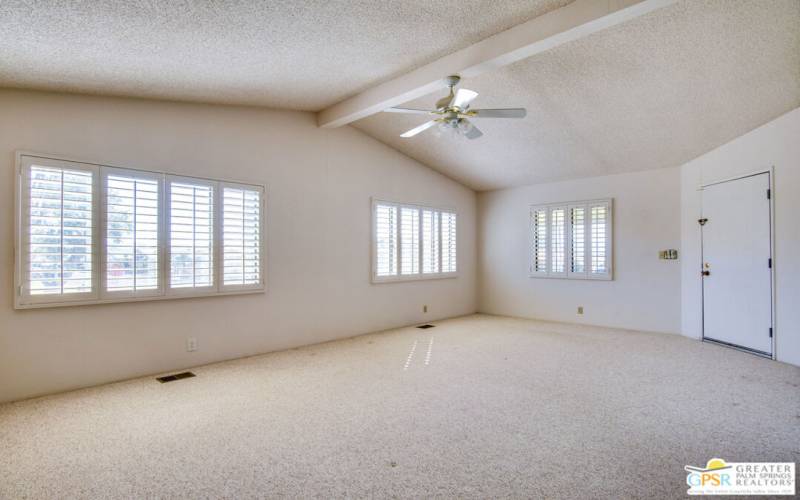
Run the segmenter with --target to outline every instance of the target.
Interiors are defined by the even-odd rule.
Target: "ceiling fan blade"
[[[471,110],[469,114],[470,116],[482,118],[524,118],[526,115],[526,108],[508,108],[506,109],[481,109]]]
[[[483,134],[479,129],[472,124],[470,122],[470,126],[466,133],[464,134],[466,138],[471,139],[476,139],[482,136]]]
[[[407,131],[399,136],[406,138],[412,137],[428,129],[436,124],[436,120],[432,120]]]
[[[463,110],[466,110],[471,102],[478,96],[478,93],[471,90],[461,88],[457,91],[453,99],[449,105],[453,107],[457,107]]]
[[[395,107],[393,108],[389,108],[384,110],[384,112],[394,113],[415,114],[431,114],[431,111],[425,110],[406,108],[399,108]]]

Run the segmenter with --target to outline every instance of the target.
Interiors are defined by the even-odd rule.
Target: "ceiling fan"
[[[438,115],[439,116],[400,135],[404,138],[409,138],[437,125],[440,131],[456,136],[462,135],[469,139],[475,139],[483,135],[481,131],[470,122],[467,118],[524,118],[527,111],[523,108],[491,109],[470,109],[470,103],[478,96],[477,92],[462,88],[454,91],[461,78],[455,74],[445,79],[449,89],[449,95],[437,101],[435,110],[425,110],[405,108],[388,108],[385,112],[412,114]]]

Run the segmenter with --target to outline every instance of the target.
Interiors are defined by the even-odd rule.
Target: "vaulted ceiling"
[[[272,0],[246,1],[194,0],[170,1],[147,0],[1,0],[0,5],[0,86],[248,105],[317,111],[379,82],[567,4],[572,0],[481,0]]]
[[[436,136],[431,130],[406,140],[398,135],[428,119],[424,116],[380,113],[354,123],[357,128],[457,180],[480,190],[680,165],[800,105],[800,0],[687,0],[494,71],[463,81],[460,86],[480,92],[472,107],[526,107],[529,115],[523,120],[473,119],[485,136],[473,141]],[[430,108],[443,91],[402,105],[406,107]]]
[[[529,116],[522,120],[474,120],[485,134],[475,142],[436,136],[432,131],[404,140],[398,135],[427,119],[423,116],[377,113],[352,124],[360,130],[477,190],[680,165],[800,105],[800,0],[682,0],[642,16],[542,52],[505,67],[462,80],[462,86],[480,92],[474,107],[527,107]],[[571,0],[409,0],[404,2],[365,0],[291,0],[254,2],[118,0],[77,1],[4,0],[0,5],[0,86],[259,106],[318,111],[502,31],[570,4]],[[403,104],[409,107],[429,108],[443,91]]]

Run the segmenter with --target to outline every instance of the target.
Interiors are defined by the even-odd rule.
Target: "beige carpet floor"
[[[644,498],[680,498],[686,495],[684,464],[702,465],[713,456],[732,461],[800,461],[800,369],[718,346],[672,336],[478,315],[438,322],[433,330],[407,328],[197,368],[197,377],[164,384],[145,378],[0,406],[0,498],[271,498],[275,497]]]

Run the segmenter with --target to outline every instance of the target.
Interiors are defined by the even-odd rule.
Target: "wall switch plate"
[[[428,307],[427,305],[423,305],[423,313],[427,313],[428,311]]]
[[[583,306],[578,306],[577,309],[577,313],[578,315],[582,315],[584,313],[584,309]]]
[[[193,352],[197,350],[198,348],[198,341],[196,337],[188,337],[186,341],[186,348],[187,352]]]

